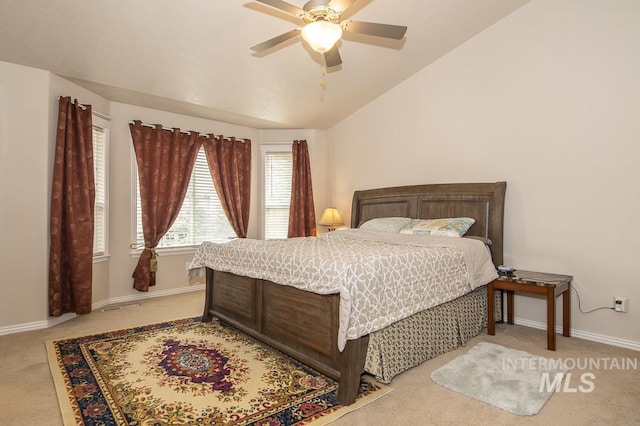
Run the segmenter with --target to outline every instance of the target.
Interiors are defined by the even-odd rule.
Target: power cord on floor
[[[571,285],[571,289],[573,289],[576,294],[578,302],[578,307],[580,312],[583,313],[590,313],[598,310],[605,309],[609,309],[614,310],[614,307],[608,307],[606,306],[595,308],[591,310],[587,311],[583,311],[581,307],[581,303],[579,294],[576,288],[572,286]]]

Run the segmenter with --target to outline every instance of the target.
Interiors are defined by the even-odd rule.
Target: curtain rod
[[[110,121],[111,121],[111,117],[108,116],[99,112],[95,111],[92,110],[92,114],[93,114],[105,120]],[[81,109],[86,110],[87,106],[87,105],[79,103],[78,104]],[[60,99],[64,98],[64,96],[59,96],[59,100]]]
[[[154,128],[158,125],[143,123],[145,122],[141,122],[141,125],[147,127]],[[242,143],[246,142],[246,141],[250,139],[242,138],[235,138],[237,142],[238,141]],[[164,130],[171,131],[171,132],[175,130],[175,128],[170,128],[162,126],[160,127]],[[196,133],[195,131],[193,132],[181,130],[179,132],[185,134]],[[210,134],[198,133],[199,136],[208,137],[206,138],[210,137]],[[219,137],[223,137],[224,140],[230,140],[230,138],[229,137],[225,137],[222,135],[218,135]],[[128,124],[133,124],[136,122],[132,120],[128,122],[130,123]],[[217,135],[213,135],[214,137]]]
[[[74,99],[73,103],[78,103],[78,105],[81,109],[86,110],[87,106],[87,105],[77,102],[77,99]],[[63,96],[59,96],[59,100],[60,99],[66,98]],[[71,98],[70,95],[69,98]]]

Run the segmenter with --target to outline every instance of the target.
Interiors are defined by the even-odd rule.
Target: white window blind
[[[108,129],[94,124],[92,134],[95,189],[94,220],[94,231],[93,256],[101,256],[106,254],[107,228],[106,184],[107,180],[106,166]]]
[[[275,152],[265,152],[264,159],[264,178],[265,182],[264,207],[265,239],[270,239],[287,238],[288,231],[289,209],[291,194],[292,170],[292,154],[290,151],[286,152]]]
[[[164,235],[157,248],[169,248],[195,246],[200,245],[203,241],[226,242],[236,236],[222,208],[211,177],[204,150],[201,148],[198,154],[189,185],[180,213],[169,231]],[[138,190],[137,195],[137,232],[136,241],[138,247],[144,247],[141,213],[141,202]],[[140,188],[136,172],[136,188]]]

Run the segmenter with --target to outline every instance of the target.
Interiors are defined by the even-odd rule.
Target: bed
[[[409,316],[379,330],[356,337],[345,338],[340,322],[341,302],[339,293],[321,294],[251,276],[214,269],[206,263],[206,256],[196,253],[191,268],[205,267],[206,273],[206,288],[203,321],[210,321],[215,317],[243,331],[321,372],[339,381],[339,403],[349,405],[355,400],[361,375],[365,370],[387,381],[396,374],[427,359],[453,349],[478,333],[486,321],[486,284],[460,297]],[[470,217],[476,221],[464,236],[490,242],[490,255],[494,265],[502,264],[504,202],[506,182],[417,185],[355,191],[353,199],[351,217],[351,229],[373,218],[400,217],[427,219],[454,217]],[[388,349],[404,345],[399,339],[415,347],[415,339],[425,341],[425,347],[418,346],[409,356],[389,356]],[[420,324],[429,321],[437,322],[443,320],[442,328],[434,332],[432,338],[426,338]],[[402,358],[391,360],[392,367],[379,366],[386,358]]]

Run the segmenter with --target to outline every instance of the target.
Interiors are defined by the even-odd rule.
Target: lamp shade
[[[335,207],[331,207],[325,209],[319,222],[320,225],[323,225],[333,227],[337,225],[343,225],[342,219],[338,211]]]
[[[313,50],[320,53],[324,53],[330,50],[334,45],[342,36],[342,29],[340,25],[327,21],[320,20],[308,24],[303,28],[301,34],[303,39],[310,45]]]

